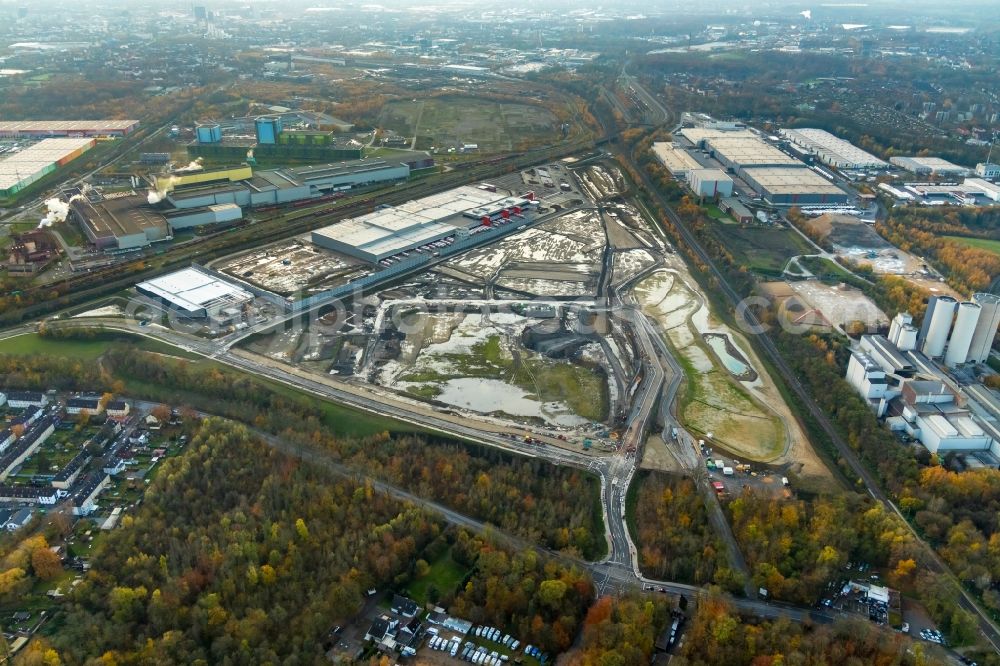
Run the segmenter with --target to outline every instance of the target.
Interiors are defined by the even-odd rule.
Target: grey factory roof
[[[941,158],[935,157],[907,156],[890,157],[890,163],[903,168],[914,173],[933,173],[966,175],[972,171],[971,169],[957,165]]]
[[[756,137],[720,137],[709,139],[706,143],[717,155],[734,164],[741,166],[766,165],[768,166],[783,165],[795,166],[803,164],[799,160],[783,152],[777,148]]]
[[[86,120],[60,121],[39,120],[35,121],[0,121],[0,132],[68,132],[79,131],[83,132],[120,131],[130,130],[138,124],[139,120]]]
[[[407,202],[398,206],[381,209],[365,215],[349,219],[314,231],[314,235],[320,236],[376,254],[382,254],[397,247],[404,248],[416,243],[428,241],[466,226],[467,221],[461,217],[467,213],[477,216],[481,210],[485,214],[495,204],[524,202],[522,200],[470,186],[463,186],[458,188]]]
[[[784,167],[749,167],[744,169],[743,173],[746,177],[751,178],[760,186],[772,194],[832,194],[843,195],[844,191],[804,166],[800,168]]]
[[[232,284],[192,268],[187,268],[137,284],[138,288],[146,293],[154,295],[185,311],[194,312],[206,307],[225,301],[244,301],[252,299],[252,294]]]
[[[886,167],[887,163],[868,152],[861,149],[848,142],[843,140],[824,130],[813,128],[792,129],[781,130],[781,135],[796,144],[827,159],[841,164],[862,167]]]
[[[755,133],[747,129],[724,130],[722,129],[694,127],[695,128],[684,128],[680,130],[679,134],[692,143],[696,145],[708,139],[719,138],[757,138]]]
[[[74,198],[70,203],[84,223],[92,230],[95,237],[102,238],[113,236],[117,237],[135,234],[152,227],[166,228],[166,222],[163,215],[147,204],[146,196],[134,195],[105,200],[95,204],[83,197]]]
[[[267,191],[275,189],[287,189],[301,187],[302,183],[297,180],[288,170],[264,170],[262,171],[256,171],[251,179],[246,182],[251,189],[258,191]]]
[[[316,180],[351,174],[362,173],[401,166],[402,161],[389,161],[378,159],[367,159],[363,160],[354,160],[324,165],[319,165],[291,168],[286,170],[292,177],[307,182],[311,180]]]

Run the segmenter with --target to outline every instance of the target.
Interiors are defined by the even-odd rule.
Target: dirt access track
[[[714,317],[682,260],[674,254],[666,257],[666,267],[638,284],[635,289],[636,300],[658,324],[688,375],[689,387],[678,409],[683,424],[695,434],[712,434],[711,445],[726,450],[738,459],[788,467],[795,474],[824,482],[831,478],[829,469],[819,457],[763,364],[747,340]],[[759,376],[753,381],[738,381],[720,359],[703,341],[705,333],[726,336]]]

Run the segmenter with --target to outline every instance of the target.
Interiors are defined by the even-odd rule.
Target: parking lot
[[[425,649],[420,651],[420,656],[426,656],[435,661],[446,655],[454,660],[459,660],[481,666],[499,666],[506,663],[522,664],[527,662],[546,664],[550,658],[534,646],[524,644],[513,636],[491,626],[480,625],[472,628],[464,637],[455,635],[449,631],[435,627],[428,628],[428,637]],[[434,652],[442,653],[434,656]]]
[[[701,457],[708,473],[709,478],[720,495],[739,496],[747,489],[751,489],[759,495],[783,498],[787,499],[792,497],[791,486],[785,484],[782,474],[761,464],[748,464],[728,456],[720,454],[706,444],[700,446]]]

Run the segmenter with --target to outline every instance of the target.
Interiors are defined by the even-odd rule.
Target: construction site
[[[242,345],[248,351],[421,409],[536,435],[572,448],[614,451],[637,446],[629,431],[639,409],[665,427],[671,417],[653,413],[642,380],[650,357],[648,334],[660,335],[679,362],[686,379],[679,395],[679,422],[690,433],[734,458],[825,482],[828,475],[762,364],[742,337],[717,320],[683,262],[663,239],[654,235],[642,212],[625,196],[623,175],[612,165],[567,160],[507,175],[467,188],[470,199],[496,199],[511,208],[535,202],[522,221],[498,216],[488,224],[500,226],[495,239],[457,252],[453,245],[419,247],[389,255],[359,256],[370,250],[320,248],[316,233],[220,260],[215,269],[283,295],[308,295],[328,285],[401,271],[400,277],[355,299],[350,310],[327,310],[305,328],[284,328],[250,338]],[[355,242],[385,244],[380,229],[398,228],[409,235],[413,222],[393,211],[411,210],[421,224],[450,224],[453,231],[443,239],[458,243],[472,220],[458,224],[426,203],[416,202],[371,216],[375,228]],[[360,230],[337,230],[346,220],[321,231],[322,237],[352,239]],[[630,310],[643,311],[653,326],[638,328]],[[404,270],[417,261],[428,270]],[[450,205],[447,195],[432,203]]]
[[[247,349],[316,372],[384,388],[404,398],[466,415],[552,431],[552,435],[597,448],[617,446],[618,429],[628,412],[626,391],[638,366],[638,352],[627,330],[601,310],[601,297],[615,286],[630,283],[655,267],[664,249],[651,237],[636,208],[619,200],[597,206],[597,200],[616,197],[621,191],[621,174],[597,164],[576,168],[570,160],[504,176],[484,186],[493,197],[538,188],[537,224],[521,227],[491,243],[439,259],[428,272],[418,272],[356,303],[353,312],[323,316],[306,331],[285,330],[254,338]],[[222,260],[216,268],[282,294],[311,289],[364,272],[366,262],[310,243],[301,238]]]

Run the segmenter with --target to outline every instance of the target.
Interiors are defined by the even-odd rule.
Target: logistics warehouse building
[[[919,175],[950,176],[969,176],[972,170],[955,164],[937,157],[900,156],[890,158],[890,163],[912,173]]]
[[[8,197],[15,194],[75,159],[95,146],[95,140],[88,138],[58,138],[56,139],[46,139],[24,149],[0,158],[0,197]]]
[[[69,121],[43,120],[41,121],[0,121],[0,137],[6,138],[39,137],[85,137],[108,136],[127,136],[139,126],[139,120],[83,120]]]
[[[698,196],[717,197],[715,196],[728,197],[733,195],[734,181],[722,171],[718,169],[695,169],[688,172],[688,182],[693,192]]]
[[[467,233],[469,229],[491,223],[495,218],[517,215],[534,204],[533,197],[510,196],[471,186],[464,186],[449,191],[408,202],[399,206],[386,208],[313,231],[312,242],[316,245],[373,263],[448,237]]]
[[[800,161],[759,138],[729,137],[706,138],[704,144],[711,154],[731,172],[741,176],[743,169],[751,167],[793,167],[804,166]]]
[[[781,130],[780,134],[807,153],[814,155],[822,162],[833,167],[843,169],[865,169],[870,168],[881,169],[889,166],[886,162],[844,140],[837,137],[824,130],[811,128]]]
[[[685,150],[667,142],[654,142],[653,147],[654,155],[675,178],[684,178],[691,170],[700,169],[702,168],[701,164],[696,160]]]
[[[195,268],[187,268],[136,285],[137,291],[176,312],[185,319],[206,320],[213,325],[222,326],[240,320],[244,309],[253,301],[253,294],[235,285],[217,278]]]
[[[770,204],[778,206],[829,204],[845,204],[850,199],[846,192],[810,169],[803,166],[797,167],[764,167],[746,168],[741,171],[741,178]]]

